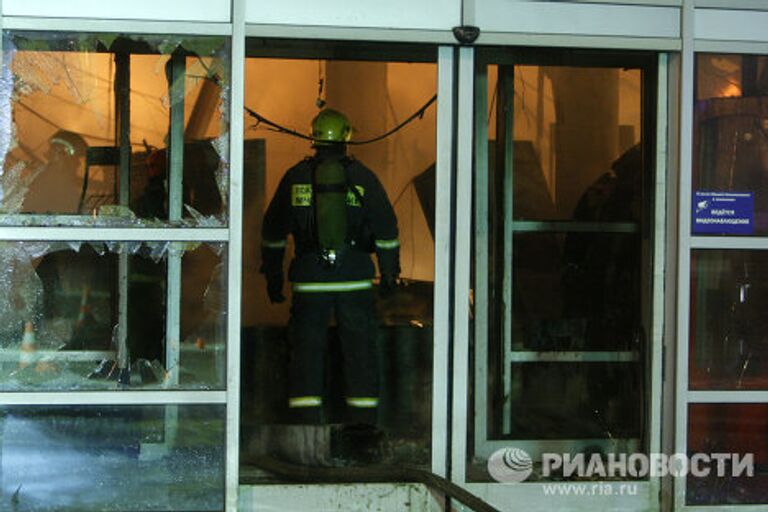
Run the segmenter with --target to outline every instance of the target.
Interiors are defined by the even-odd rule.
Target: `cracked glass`
[[[219,37],[23,32],[4,32],[2,76],[0,80],[0,153],[4,160],[0,177],[0,221],[5,225],[146,226],[213,227],[225,225],[229,175],[229,40]]]
[[[0,295],[9,299],[0,303],[0,391],[146,389],[223,389],[225,384],[226,350],[226,255],[223,244],[179,242],[11,242],[0,242]],[[173,261],[181,262],[178,271]]]

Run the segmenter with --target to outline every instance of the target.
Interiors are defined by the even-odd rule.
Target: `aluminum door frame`
[[[451,470],[451,479],[503,510],[513,510],[517,503],[525,502],[529,510],[554,510],[561,506],[565,510],[596,510],[609,504],[605,496],[581,496],[576,504],[571,496],[553,496],[546,493],[551,483],[533,483],[509,484],[468,482],[467,471],[469,421],[474,421],[475,410],[470,403],[471,390],[469,383],[474,371],[468,364],[472,359],[470,351],[470,319],[471,246],[474,234],[471,220],[473,216],[472,178],[475,171],[473,148],[486,141],[476,141],[474,132],[475,102],[478,94],[485,94],[485,90],[475,92],[476,55],[474,48],[462,47],[458,49],[458,103],[456,140],[476,142],[458,144],[456,150],[456,229],[453,312],[453,368]],[[662,407],[662,377],[665,292],[664,279],[667,226],[667,179],[668,81],[669,61],[666,54],[659,54],[657,70],[655,145],[655,182],[652,226],[653,252],[650,345],[650,387],[647,391],[651,399],[648,423],[650,453],[661,453]],[[661,481],[658,477],[638,482],[623,482],[637,485],[637,493],[633,496],[623,496],[620,505],[623,510],[647,510],[660,508]],[[608,482],[591,482],[586,485],[602,485]]]

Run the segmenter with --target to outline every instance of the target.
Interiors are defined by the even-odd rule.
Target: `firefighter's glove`
[[[267,277],[267,292],[271,303],[276,304],[283,303],[286,299],[283,293],[283,275],[271,275]]]
[[[381,276],[379,288],[379,292],[382,297],[387,297],[391,296],[397,287],[397,279],[396,275],[386,274]]]

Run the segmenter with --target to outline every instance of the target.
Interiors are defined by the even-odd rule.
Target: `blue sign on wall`
[[[708,192],[696,191],[694,194],[693,209],[692,232],[698,234],[727,234],[748,235],[753,233],[754,223],[754,192]]]

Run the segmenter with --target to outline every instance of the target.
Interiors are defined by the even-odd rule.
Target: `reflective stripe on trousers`
[[[358,408],[374,408],[378,406],[378,398],[374,397],[347,397],[346,402],[348,406]]]
[[[365,280],[333,282],[297,282],[293,283],[292,288],[294,292],[305,293],[340,292],[357,291],[362,290],[371,289],[373,285],[370,279]]]
[[[322,398],[319,396],[303,396],[299,397],[293,397],[289,398],[289,407],[292,408],[317,407],[320,407],[322,404]]]
[[[390,239],[388,240],[375,240],[375,246],[380,249],[395,249],[400,247],[399,239]]]

